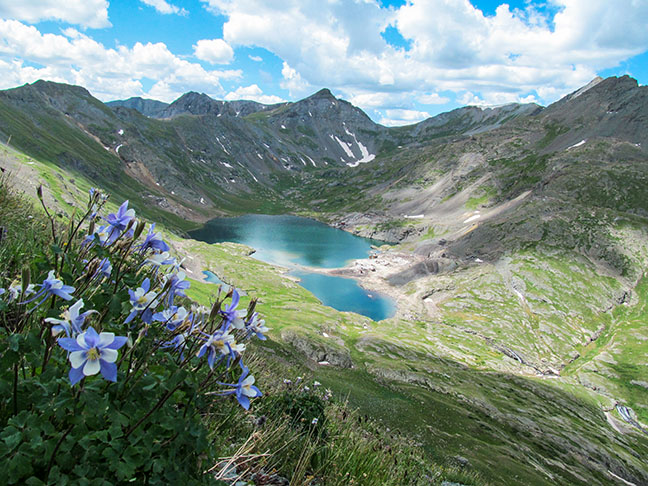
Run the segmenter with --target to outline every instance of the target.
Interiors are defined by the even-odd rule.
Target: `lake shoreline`
[[[406,294],[398,287],[392,285],[387,281],[388,277],[406,269],[418,262],[423,258],[416,255],[389,250],[376,249],[373,257],[351,260],[344,267],[330,268],[320,268],[297,264],[289,266],[273,263],[267,263],[277,269],[281,276],[294,282],[299,282],[299,278],[290,273],[296,270],[350,279],[356,281],[360,287],[369,292],[390,298],[393,302],[394,310],[394,315],[385,319],[414,319],[423,317],[416,309],[421,307],[415,296]],[[193,241],[199,241],[188,238],[173,241],[173,246],[178,253],[186,256],[182,264],[189,277],[200,282],[207,282],[206,278],[202,271],[207,270],[214,272],[209,268],[199,254],[189,254],[185,247]],[[252,256],[257,251],[250,246],[238,243],[248,249],[247,255]],[[229,284],[225,278],[224,283]],[[216,275],[222,279],[222,275]]]

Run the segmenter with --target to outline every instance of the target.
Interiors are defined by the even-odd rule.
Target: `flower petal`
[[[85,350],[73,351],[69,356],[69,360],[73,368],[79,368],[84,365],[87,359],[87,354]]]
[[[69,338],[59,338],[57,342],[59,346],[66,350],[71,352],[80,351],[86,349],[84,346],[80,346],[78,342],[78,336],[77,339]],[[85,344],[85,342],[82,343]]]
[[[92,326],[88,327],[88,328],[84,334],[85,341],[89,349],[90,348],[97,347],[99,340],[100,339],[98,334]]]
[[[81,367],[77,368],[71,368],[68,376],[72,385],[74,385],[84,378],[84,374]]]
[[[116,382],[117,380],[117,368],[116,364],[111,362],[107,362],[103,359],[100,360],[100,367],[103,378],[109,381]]]
[[[98,359],[94,360],[88,360],[83,368],[83,372],[85,376],[89,376],[97,374],[100,370],[100,361],[101,360]]]
[[[113,363],[117,360],[118,354],[117,350],[105,348],[101,350],[101,361],[105,361],[109,363]]]
[[[245,410],[249,410],[250,405],[250,401],[248,397],[244,395],[239,396],[237,395],[236,397],[239,403]]]
[[[107,345],[102,349],[107,349],[116,350],[120,348],[125,344],[127,343],[128,339],[127,337],[123,336],[115,336],[114,339],[111,344]]]
[[[110,345],[114,340],[115,338],[115,334],[111,332],[101,332],[99,335],[99,341],[97,345],[98,348],[103,348]]]

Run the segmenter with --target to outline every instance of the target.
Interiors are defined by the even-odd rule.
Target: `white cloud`
[[[428,118],[432,115],[424,111],[401,109],[387,109],[379,121],[379,123],[388,126],[400,126],[412,124],[419,122]]]
[[[282,98],[274,95],[264,95],[258,85],[254,84],[246,87],[239,87],[234,91],[229,93],[225,96],[225,100],[229,101],[240,100],[249,100],[256,101],[263,104],[271,104],[280,103],[284,101]]]
[[[227,16],[223,31],[224,39],[233,46],[262,47],[272,52],[284,61],[282,86],[293,96],[306,86],[324,86],[356,96],[374,93],[418,92],[423,103],[441,103],[446,100],[435,93],[448,91],[463,94],[468,90],[485,103],[535,98],[546,103],[589,82],[601,69],[615,66],[621,61],[648,49],[648,30],[644,27],[648,14],[648,2],[635,0],[550,0],[555,16],[551,19],[530,4],[526,9],[511,11],[507,4],[500,5],[493,16],[485,16],[467,0],[410,0],[399,8],[381,8],[377,0],[352,1],[288,0],[277,2],[262,0],[202,0],[210,11]],[[411,45],[406,51],[387,44],[380,34],[391,24]]]
[[[108,19],[108,0],[103,0],[0,0],[0,18],[21,20],[31,23],[47,20],[61,21],[90,28],[97,28],[110,27],[111,24]]]
[[[194,55],[199,59],[215,64],[226,64],[231,62],[234,57],[234,52],[231,46],[222,39],[204,39],[198,41],[196,45],[193,46],[194,50]]]
[[[294,69],[289,66],[287,62],[283,62],[282,72],[283,79],[280,83],[281,88],[288,90],[291,96],[295,97],[299,97],[311,91],[312,89],[311,85],[302,79],[301,75]]]
[[[428,93],[430,94],[425,94],[418,97],[418,101],[423,104],[432,105],[446,104],[451,100],[446,97],[441,96],[437,93]]]
[[[36,27],[23,24],[16,20],[0,20],[0,89],[41,79],[45,79],[84,86],[99,98],[105,100],[135,96],[146,96],[170,102],[188,90],[204,92],[213,96],[219,96],[225,93],[219,81],[226,79],[236,79],[241,77],[241,72],[233,70],[222,71],[206,70],[199,64],[190,62],[172,54],[164,43],[137,43],[131,47],[119,46],[114,49],[109,49],[87,36],[73,29],[65,29],[64,35],[42,34]],[[148,92],[144,92],[140,81],[144,78],[155,79],[156,83]],[[29,64],[43,65],[42,69]]]
[[[174,5],[170,4],[165,0],[140,0],[140,2],[152,7],[157,11],[162,14],[172,14],[187,15],[188,11],[183,8],[180,8]]]
[[[263,58],[259,56],[252,55],[248,55],[249,59],[255,62],[262,62],[263,60]]]

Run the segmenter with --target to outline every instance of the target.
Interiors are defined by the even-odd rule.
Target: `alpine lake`
[[[231,218],[218,218],[209,221],[201,228],[190,233],[192,238],[209,243],[234,242],[244,244],[255,249],[254,257],[262,261],[291,268],[290,275],[299,278],[301,285],[315,295],[323,304],[341,311],[348,311],[363,315],[377,321],[392,317],[396,310],[392,300],[375,292],[370,292],[359,286],[356,280],[314,272],[310,269],[327,269],[344,267],[350,260],[368,258],[372,245],[380,245],[386,242],[359,237],[308,218],[286,215],[266,215],[250,214]],[[221,283],[219,276],[205,269],[206,282]]]

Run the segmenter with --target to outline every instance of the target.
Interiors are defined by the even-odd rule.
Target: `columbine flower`
[[[318,420],[317,416],[316,418],[313,418],[311,422],[312,425],[317,425],[318,421]]]
[[[239,379],[237,384],[219,383],[222,385],[232,387],[234,389],[217,392],[217,394],[224,395],[235,395],[238,402],[244,409],[248,410],[250,406],[250,398],[262,396],[261,392],[257,387],[253,385],[255,381],[254,376],[249,375],[249,369],[241,364],[241,367],[243,371]]]
[[[168,280],[169,284],[169,287],[166,300],[166,305],[172,306],[174,301],[175,296],[181,296],[186,297],[185,290],[190,287],[190,281],[185,280],[186,274],[183,272],[179,272],[176,274],[174,274],[169,277],[168,275],[164,276],[163,288]]]
[[[169,308],[157,313],[153,314],[152,319],[158,322],[163,322],[170,331],[174,331],[178,326],[191,317],[190,313],[183,307],[173,306]]]
[[[132,209],[128,209],[129,200],[125,200],[116,213],[111,213],[105,219],[108,224],[110,234],[108,244],[112,244],[128,226],[131,220],[135,218],[135,211]]]
[[[7,291],[8,291],[8,295],[9,303],[18,299],[22,291],[22,284],[14,281]],[[34,289],[35,285],[33,284],[29,284],[24,293],[25,297],[30,295],[34,293]]]
[[[313,387],[316,388],[322,385],[321,384],[321,383],[317,381],[314,381],[313,383]]]
[[[169,265],[175,263],[175,258],[171,257],[167,251],[162,252],[154,254],[145,260],[145,263],[148,263],[156,267],[160,267],[162,265]]]
[[[265,326],[265,322],[263,319],[259,319],[258,315],[259,314],[255,312],[249,320],[245,324],[246,329],[249,337],[254,334],[261,340],[265,340],[268,338],[263,334],[267,332],[271,329]]]
[[[142,283],[141,287],[134,291],[128,290],[132,307],[131,312],[124,322],[128,323],[132,321],[134,317],[143,311],[147,311],[142,316],[142,321],[149,322],[152,315],[151,307],[155,307],[154,301],[158,294],[150,290],[150,279],[146,278]]]
[[[87,316],[93,313],[97,313],[97,311],[92,310],[79,314],[80,309],[84,306],[84,301],[81,299],[71,306],[61,315],[62,319],[50,318],[46,318],[45,322],[56,324],[52,328],[52,335],[56,336],[62,332],[64,332],[68,337],[77,335],[82,332],[82,327]]]
[[[112,265],[107,256],[106,258],[102,259],[100,263],[98,268],[93,277],[101,276],[106,278],[110,277],[112,270]]]
[[[117,350],[127,342],[127,337],[117,336],[109,332],[104,332],[97,334],[93,327],[89,327],[86,332],[80,334],[75,338],[58,338],[58,345],[70,352],[69,359],[72,367],[69,373],[69,378],[72,385],[77,383],[86,376],[96,375],[100,370],[104,379],[115,382],[117,378],[117,367],[115,363],[118,356]]]
[[[232,297],[231,302],[225,309],[220,311],[225,320],[223,327],[226,331],[230,325],[236,329],[242,329],[245,327],[245,323],[243,321],[241,317],[245,315],[245,311],[237,311],[236,308],[239,303],[240,297],[236,289],[233,289]]]
[[[172,348],[178,350],[180,353],[180,359],[184,361],[184,351],[186,344],[187,339],[191,333],[191,331],[186,333],[181,333],[173,337],[170,341],[164,342],[161,346],[161,348]]]
[[[90,245],[94,244],[97,238],[99,241],[100,246],[105,246],[108,244],[108,240],[110,236],[110,231],[108,225],[102,225],[92,234],[87,235],[84,239],[82,243],[83,246]]]
[[[205,342],[200,348],[197,354],[199,358],[207,354],[207,360],[211,369],[227,355],[228,365],[231,360],[235,358],[237,353],[240,354],[244,351],[245,345],[236,343],[234,337],[227,332],[219,330],[210,335],[203,333]]]
[[[48,273],[48,277],[44,280],[42,284],[37,284],[40,288],[38,292],[29,300],[22,302],[24,304],[30,303],[40,297],[43,296],[42,300],[35,306],[37,307],[40,305],[51,295],[57,296],[65,300],[71,300],[72,298],[71,293],[75,291],[75,287],[64,285],[62,281],[56,278],[54,270],[52,270]]]
[[[146,236],[144,242],[140,246],[140,250],[142,254],[151,248],[160,252],[168,252],[170,248],[169,245],[160,238],[160,234],[154,232],[155,227],[155,223],[152,223]]]

